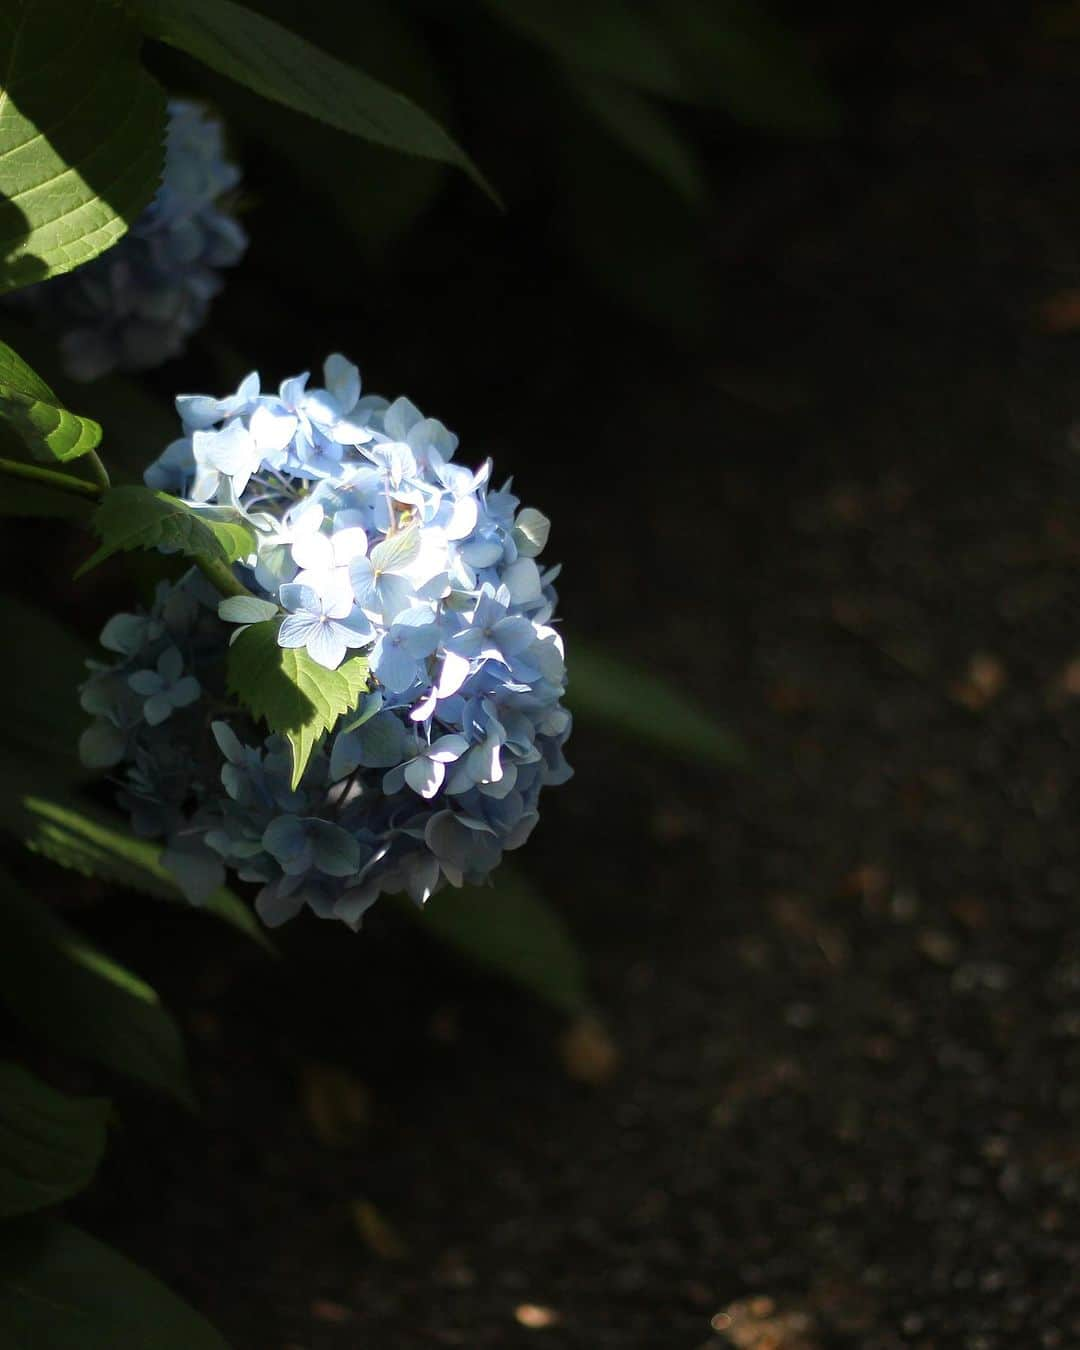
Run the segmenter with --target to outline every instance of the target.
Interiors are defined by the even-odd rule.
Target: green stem
[[[78,478],[74,476],[38,466],[0,458],[0,474],[20,479],[85,499],[98,500],[103,495],[104,485]]]
[[[108,475],[100,460],[92,451],[87,457],[98,481],[93,482],[64,473],[34,465],[0,458],[0,474],[30,482],[90,501],[100,500],[108,485]],[[195,565],[223,597],[253,595],[234,575],[230,568],[221,561],[199,557],[194,559]]]
[[[225,563],[199,556],[194,559],[195,564],[207,579],[223,597],[240,596],[249,597],[253,594],[236,578],[231,570]]]
[[[90,451],[84,457],[85,461],[90,469],[94,481],[103,489],[108,489],[111,485],[110,477],[104,464],[96,452]]]

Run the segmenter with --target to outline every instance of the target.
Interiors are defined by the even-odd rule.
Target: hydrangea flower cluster
[[[553,624],[557,568],[540,569],[550,522],[504,487],[492,489],[490,460],[474,471],[453,461],[458,438],[404,398],[362,397],[358,368],[337,354],[325,361],[323,388],[309,388],[307,374],[283,381],[277,393],[263,393],[256,373],[225,399],[185,395],[176,400],[184,431],[145,473],[148,486],[175,493],[206,512],[239,511],[256,533],[257,549],[235,572],[254,596],[222,600],[197,571],[160,588],[150,613],[116,615],[100,636],[115,660],[95,668],[81,695],[94,719],[80,745],[85,762],[122,771],[122,797],[138,833],[167,841],[163,859],[195,903],[222,883],[225,865],[261,886],[255,906],[266,924],[280,924],[306,906],[354,926],[382,892],[405,892],[422,904],[442,883],[480,882],[533,831],[541,788],[571,776],[562,752],[572,721],[560,702],[565,687],[564,646]],[[276,623],[276,641],[331,671],[363,652],[369,663],[368,684],[316,751],[294,788],[290,746],[278,736],[265,737],[222,689],[227,644],[250,622]]]
[[[151,369],[182,353],[189,337],[203,325],[211,301],[223,287],[220,269],[237,264],[248,244],[246,232],[218,203],[241,180],[238,166],[226,160],[221,125],[198,106],[184,100],[169,100],[164,178],[155,198],[116,245],[85,266],[18,293],[19,299],[34,310],[42,326],[59,335],[64,367],[72,378],[89,381],[115,370]]]

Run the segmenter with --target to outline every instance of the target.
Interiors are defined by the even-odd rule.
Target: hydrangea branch
[[[0,474],[26,481],[90,501],[99,501],[109,485],[108,474],[99,458],[91,452],[86,458],[96,462],[99,472],[94,475],[104,481],[94,482],[61,472],[0,457]],[[200,572],[223,597],[249,597],[253,594],[237,579],[225,562],[197,556],[194,561]]]
[[[90,451],[83,457],[89,468],[95,483],[99,485],[101,489],[108,489],[111,485],[111,479],[103,462],[95,451]]]
[[[195,558],[195,563],[201,573],[223,597],[245,597],[254,598],[253,593],[236,578],[229,566],[220,561],[200,556]]]
[[[88,500],[99,500],[108,483],[91,482],[66,473],[6,459],[0,459],[0,474],[20,479]],[[98,459],[91,451],[91,458]]]

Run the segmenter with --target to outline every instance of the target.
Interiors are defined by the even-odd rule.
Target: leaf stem
[[[237,596],[252,597],[252,593],[236,578],[232,571],[225,563],[198,555],[194,560],[196,566],[221,595],[225,597]]]
[[[89,451],[84,457],[94,480],[103,489],[111,488],[111,479],[103,462],[95,451]]]
[[[88,500],[98,500],[103,494],[106,485],[98,482],[92,482],[64,473],[34,465],[0,458],[0,474],[30,482]]]

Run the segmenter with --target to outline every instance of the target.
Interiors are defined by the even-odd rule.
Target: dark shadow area
[[[0,196],[0,247],[3,251],[3,258],[0,264],[0,284],[7,291],[29,285],[41,279],[47,271],[47,267],[37,256],[24,251],[24,246],[31,233],[31,227],[23,211],[11,199]]]

